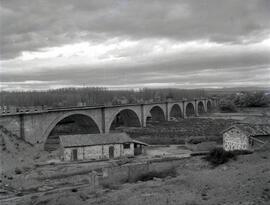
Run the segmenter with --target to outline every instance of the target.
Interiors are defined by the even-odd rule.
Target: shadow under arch
[[[173,118],[178,119],[183,118],[183,114],[181,108],[178,104],[174,104],[171,109],[170,112],[170,118]]]
[[[195,116],[195,108],[193,104],[192,103],[188,103],[186,106],[186,116],[189,117]]]
[[[60,144],[60,140],[59,136],[62,135],[84,134],[93,134],[100,133],[100,131],[97,124],[96,123],[90,116],[82,114],[72,114],[62,118],[59,120],[50,128],[48,136],[47,135],[44,147],[44,150],[48,151],[52,151],[58,149]]]
[[[153,122],[160,122],[165,121],[165,116],[164,112],[160,106],[156,105],[157,106],[152,107],[149,112],[150,114],[151,115],[147,117],[146,120],[146,124]]]
[[[112,132],[118,131],[117,130],[117,128],[122,127],[140,127],[141,125],[139,118],[135,111],[134,111],[130,109],[125,109],[123,110],[122,110],[116,114],[112,122],[111,123],[109,131]]]
[[[203,102],[200,101],[198,104],[198,114],[202,114],[206,112],[204,106]]]

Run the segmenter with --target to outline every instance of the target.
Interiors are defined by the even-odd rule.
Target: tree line
[[[242,92],[234,94],[232,94],[222,98],[219,103],[219,105],[222,111],[229,112],[235,112],[237,111],[237,107],[266,107],[270,106],[270,93],[269,93],[266,91],[256,91],[254,92]]]
[[[94,87],[87,87],[83,88],[65,88],[52,90],[42,91],[0,91],[1,106],[27,107],[32,106],[47,106],[52,107],[75,106],[83,105],[88,106],[97,105],[120,104],[134,103],[153,102],[159,102],[168,100],[170,98],[174,100],[190,99],[197,98],[205,97],[208,95],[204,90],[200,89],[187,90],[183,89],[148,89],[146,88],[138,90],[111,90],[106,88]]]

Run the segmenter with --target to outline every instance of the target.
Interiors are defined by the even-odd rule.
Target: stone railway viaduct
[[[34,145],[44,146],[48,138],[56,132],[59,125],[67,126],[71,123],[78,123],[81,127],[88,128],[84,131],[87,133],[105,133],[112,132],[117,126],[141,127],[145,127],[150,118],[153,121],[166,121],[179,118],[195,117],[205,112],[209,112],[209,110],[217,105],[217,100],[213,99],[195,99],[193,100],[186,100],[170,102],[164,102],[140,104],[132,104],[108,106],[101,106],[91,107],[87,106],[79,107],[73,107],[49,109],[25,112],[5,113],[1,113],[0,118],[0,126],[14,135]],[[74,130],[67,134],[78,134]]]

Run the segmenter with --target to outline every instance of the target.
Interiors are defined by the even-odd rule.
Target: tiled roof
[[[60,142],[63,147],[69,147],[88,146],[96,145],[109,144],[118,144],[132,142],[132,139],[125,133],[108,133],[104,134],[87,134],[67,135],[63,135],[59,136],[60,138]]]
[[[132,140],[133,142],[134,143],[143,145],[148,146],[150,145],[148,144],[138,140]]]
[[[233,128],[236,128],[240,130],[248,136],[257,136],[270,135],[270,124],[252,124],[242,123],[238,123],[231,126],[222,132],[223,133]]]

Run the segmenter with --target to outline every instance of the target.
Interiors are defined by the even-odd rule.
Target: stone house
[[[224,150],[228,151],[235,150],[247,150],[252,151],[260,148],[265,145],[265,144],[270,142],[270,125],[268,124],[256,124],[238,123],[240,124],[235,124],[231,126],[222,132],[223,140],[223,146]]]
[[[105,134],[87,134],[67,135],[63,135],[59,136],[60,140],[60,145],[61,155],[64,161],[90,160],[113,159],[122,157],[133,156],[138,153],[140,154],[143,153],[144,148],[147,144],[142,142],[133,140],[125,133],[107,133]]]

